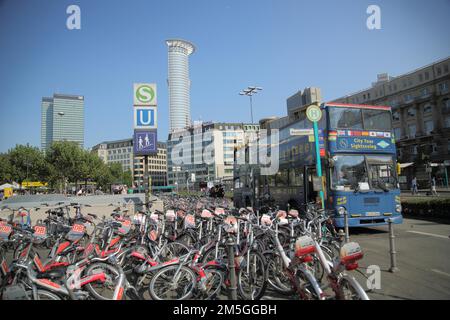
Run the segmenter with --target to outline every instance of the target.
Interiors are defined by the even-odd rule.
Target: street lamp
[[[264,90],[260,87],[256,87],[252,86],[245,89],[243,90],[238,94],[248,96],[250,97],[250,102],[251,118],[251,122],[253,125],[253,117],[252,100],[252,96],[262,90]]]

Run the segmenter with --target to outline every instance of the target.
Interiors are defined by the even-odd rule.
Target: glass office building
[[[80,96],[60,94],[54,94],[52,98],[44,97],[41,104],[41,147],[44,151],[51,146],[52,142],[57,141],[72,141],[78,143],[82,149],[84,146],[84,97]]]

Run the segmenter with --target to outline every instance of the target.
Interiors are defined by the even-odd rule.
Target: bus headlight
[[[344,215],[344,214],[346,211],[345,207],[339,207],[337,210],[338,214],[340,215]]]
[[[402,206],[399,204],[397,204],[396,207],[396,212],[401,213],[402,209]]]

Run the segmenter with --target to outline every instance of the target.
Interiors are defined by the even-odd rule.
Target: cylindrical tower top
[[[187,55],[190,55],[194,53],[196,49],[194,45],[190,42],[185,40],[179,39],[169,39],[165,41],[167,42],[166,43],[169,48],[174,47],[179,47],[185,49]]]

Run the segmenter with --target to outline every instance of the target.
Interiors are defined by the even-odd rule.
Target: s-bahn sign
[[[133,92],[134,106],[156,106],[157,104],[157,95],[156,84],[150,83],[135,83]]]

